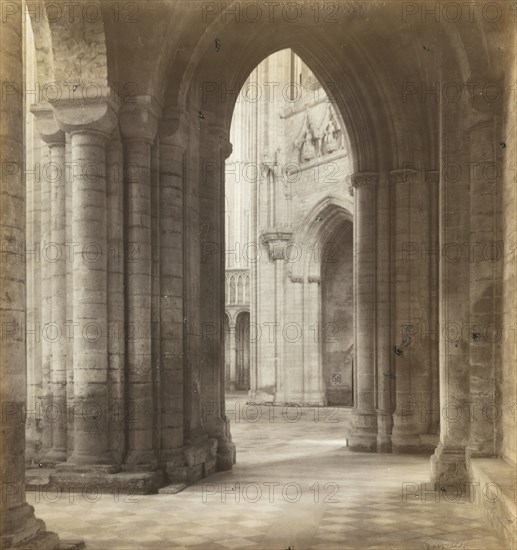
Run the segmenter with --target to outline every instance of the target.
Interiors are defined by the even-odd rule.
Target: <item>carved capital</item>
[[[187,111],[177,106],[167,108],[163,113],[161,119],[159,122],[159,128],[160,144],[165,145],[177,146],[185,150],[186,148],[188,136],[189,118]]]
[[[56,144],[65,144],[65,133],[60,128],[55,118],[53,109],[50,103],[46,102],[32,105],[30,110],[34,114],[36,122],[36,126],[42,140],[49,145]]]
[[[124,139],[142,139],[151,143],[153,142],[156,136],[158,125],[158,121],[161,111],[161,107],[154,97],[148,95],[136,96],[134,102],[125,103],[120,113],[120,126],[122,135]]]
[[[86,90],[81,93],[76,88],[77,98],[67,98],[51,100],[49,102],[54,109],[54,117],[59,126],[62,131],[70,133],[89,131],[95,132],[103,134],[107,137],[111,136],[118,123],[118,111],[119,105],[114,99],[110,87],[102,87],[97,97],[93,99],[84,99],[88,97]]]
[[[220,146],[225,159],[229,157],[233,150],[233,146],[229,140],[228,133],[225,128],[219,125],[215,124],[209,124],[209,136],[214,142]]]
[[[291,275],[290,278],[290,279],[292,283],[301,284],[303,283],[303,277],[301,276],[295,276]]]
[[[360,173],[356,173],[351,175],[351,186],[354,188],[358,188],[368,186],[373,186],[378,184],[378,180],[379,178],[378,173],[368,172],[362,172]]]
[[[313,284],[318,284],[318,286],[321,282],[321,277],[319,276],[309,276],[308,279],[308,283]]]
[[[270,261],[281,260],[286,260],[288,251],[287,244],[291,241],[292,232],[272,231],[262,233],[261,237],[261,241],[263,245],[267,246]]]

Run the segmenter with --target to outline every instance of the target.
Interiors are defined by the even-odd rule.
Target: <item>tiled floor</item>
[[[429,478],[429,458],[424,457],[353,453],[346,448],[346,438],[350,417],[348,410],[320,411],[319,419],[316,410],[254,408],[245,406],[242,395],[234,394],[229,401],[228,414],[233,421],[232,432],[237,448],[237,464],[232,472],[220,473],[175,495],[124,496],[102,495],[97,502],[94,495],[63,495],[51,503],[52,495],[28,494],[28,500],[35,505],[38,516],[46,521],[47,527],[66,539],[83,538],[90,549],[159,549],[182,548],[221,549],[382,549],[505,549],[504,543],[483,521],[474,505],[465,500],[453,503],[454,497],[422,491],[422,486]]]

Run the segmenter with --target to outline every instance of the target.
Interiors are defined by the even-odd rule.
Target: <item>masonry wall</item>
[[[517,107],[515,85],[517,81],[517,66],[513,62],[508,79],[508,85],[505,96],[507,113],[505,117],[506,125],[505,133],[504,168],[503,206],[504,234],[503,301],[503,331],[501,388],[502,432],[500,451],[504,459],[515,465],[517,460],[517,433],[515,420],[517,397],[517,333],[516,329],[517,313],[517,274],[516,265],[517,247],[517,174],[515,160],[517,156]],[[515,56],[516,45],[514,37],[513,51]]]

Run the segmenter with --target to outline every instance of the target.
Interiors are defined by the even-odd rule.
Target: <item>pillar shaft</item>
[[[45,461],[60,462],[66,461],[67,455],[67,354],[68,349],[66,323],[67,319],[66,312],[67,297],[66,292],[66,270],[67,260],[65,231],[66,227],[66,209],[65,142],[64,135],[61,131],[59,141],[49,142],[50,156],[52,167],[52,178],[49,183],[51,188],[51,236],[53,255],[51,266],[51,276],[52,308],[51,312],[52,331],[46,331],[46,337],[56,335],[51,344],[52,349],[50,371],[50,382],[52,409],[52,437],[51,448],[45,457]]]
[[[442,252],[440,256],[439,277],[440,300],[439,307],[440,347],[440,442],[431,460],[431,479],[436,485],[459,484],[468,481],[466,462],[466,447],[469,436],[469,417],[465,408],[470,399],[469,392],[470,349],[468,340],[449,332],[450,328],[468,326],[469,318],[470,281],[468,256],[464,254],[452,261]],[[439,184],[440,208],[439,250],[447,252],[449,246],[470,241],[469,202],[469,179],[464,170],[460,178],[448,178],[446,172],[441,170]],[[468,165],[468,141],[459,129],[464,127],[467,117],[460,104],[453,107],[445,101],[441,106],[441,168],[454,164],[462,166]]]
[[[52,108],[48,103],[42,102],[31,107],[39,134],[46,148],[46,162],[42,172],[43,177],[41,234],[43,238],[42,249],[42,332],[43,416],[42,455],[39,461],[46,465],[51,466],[67,460],[67,356],[69,352],[67,318],[67,274],[68,256],[66,228],[67,220],[66,202],[67,182],[65,140],[65,135],[56,122]]]
[[[224,186],[225,160],[231,152],[231,145],[224,129],[215,125],[208,125],[203,131],[207,133],[202,136],[202,150],[205,161],[201,168],[201,182],[199,204],[201,227],[205,228],[202,246],[200,289],[202,330],[202,349],[200,365],[202,386],[203,412],[203,423],[210,438],[217,438],[217,448],[216,469],[221,470],[230,469],[235,461],[235,453],[229,430],[229,423],[225,414],[224,320],[225,281],[224,268],[225,263],[224,236]]]
[[[376,280],[376,214],[377,174],[354,174],[352,181],[354,188],[354,289],[355,299],[355,386],[354,429],[350,439],[350,448],[359,450],[372,451],[376,449],[377,439],[375,354],[376,294],[375,290]]]
[[[153,377],[151,357],[151,294],[152,290],[151,255],[151,156],[151,143],[146,138],[124,138],[124,175],[127,194],[126,219],[126,235],[128,246],[126,257],[126,278],[127,320],[131,333],[128,337],[127,346],[127,388],[128,406],[134,410],[134,415],[127,428],[127,464],[154,465],[156,457],[153,447]]]
[[[0,320],[2,327],[10,327],[10,337],[3,337],[0,367],[0,405],[3,413],[0,445],[1,449],[2,493],[0,508],[0,547],[7,548],[18,546],[29,547],[38,538],[39,547],[59,548],[58,536],[46,532],[43,522],[35,518],[33,508],[26,503],[25,488],[25,431],[27,387],[27,360],[24,333],[26,308],[25,239],[25,183],[22,177],[23,155],[23,115],[22,98],[20,94],[9,94],[0,105],[1,165],[13,168],[5,171],[0,184],[0,236],[2,243],[9,243],[9,253],[0,264]],[[11,13],[2,21],[2,32],[0,36],[0,55],[2,59],[2,79],[21,90],[23,85],[21,9]]]
[[[128,330],[126,344],[126,405],[133,413],[126,426],[126,446],[125,469],[155,469],[158,459],[156,445],[156,417],[153,398],[155,380],[158,373],[153,371],[152,336],[152,297],[153,287],[152,264],[152,203],[151,180],[151,148],[156,136],[159,107],[153,98],[148,96],[139,96],[135,102],[126,104],[120,114],[120,124],[124,153],[124,183],[126,196],[125,211],[125,245],[126,319]]]
[[[231,389],[235,389],[237,380],[236,370],[237,364],[237,357],[236,334],[236,324],[230,324],[229,329],[229,353],[230,355],[229,359],[230,373],[229,385]]]
[[[161,414],[161,458],[165,461],[172,460],[179,452],[189,428],[185,418],[190,416],[192,411],[186,412],[187,403],[184,397],[184,387],[187,383],[185,368],[186,325],[188,321],[185,315],[184,303],[188,299],[184,294],[185,279],[184,274],[184,218],[185,214],[184,189],[184,134],[173,139],[164,131],[160,136],[160,204],[159,208],[160,244],[160,370]],[[199,423],[199,412],[196,419]]]
[[[52,344],[46,334],[47,329],[50,325],[52,314],[52,265],[48,260],[48,252],[51,241],[51,186],[46,176],[50,162],[50,151],[48,146],[42,139],[41,144],[42,149],[41,162],[43,168],[41,183],[41,265],[40,269],[41,279],[41,295],[39,327],[41,334],[41,384],[39,404],[41,405],[41,422],[42,426],[41,439],[41,447],[38,458],[40,462],[44,462],[43,456],[50,452],[52,445],[52,423],[47,412],[51,410],[51,364]]]
[[[376,355],[378,388],[377,421],[378,426],[377,445],[378,452],[390,452],[392,448],[391,436],[393,425],[392,392],[394,376],[392,369],[392,346],[390,330],[391,303],[390,284],[390,263],[391,259],[390,248],[391,231],[390,214],[390,188],[387,176],[383,176],[379,183],[377,207],[378,218],[377,229],[377,320],[376,332],[377,336],[377,344]]]
[[[107,190],[108,274],[108,329],[109,333],[108,346],[108,373],[110,388],[109,400],[110,420],[110,443],[115,463],[122,463],[125,446],[125,431],[124,427],[125,409],[125,329],[124,265],[125,257],[124,234],[124,194],[123,171],[123,152],[119,134],[117,131],[109,143],[107,153]]]
[[[430,340],[422,335],[422,329],[431,325],[430,306],[430,260],[425,255],[416,253],[414,248],[427,246],[429,239],[430,209],[427,182],[422,172],[416,170],[401,169],[390,172],[393,234],[393,256],[392,260],[393,286],[393,346],[397,346],[397,352],[391,351],[395,372],[396,406],[393,418],[392,444],[395,452],[421,452],[426,444],[421,436],[428,433],[431,416],[431,387]]]
[[[74,450],[68,461],[72,464],[104,465],[112,463],[109,439],[108,363],[107,288],[107,268],[106,163],[106,134],[90,129],[74,131],[71,136],[73,174],[72,227],[74,245],[73,264],[73,314],[76,325],[73,346],[74,380]]]
[[[305,290],[304,313],[307,317],[305,324],[306,329],[305,338],[304,371],[304,390],[303,401],[309,405],[324,404],[325,400],[323,389],[322,356],[322,352],[323,342],[326,335],[325,326],[323,328],[321,310],[321,276],[309,276],[306,284],[303,285]]]

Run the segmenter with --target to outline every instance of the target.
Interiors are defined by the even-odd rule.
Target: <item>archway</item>
[[[321,354],[324,338],[321,315],[321,261],[319,248],[330,237],[319,230],[324,225],[331,231],[335,223],[333,218],[327,223],[327,212],[321,211],[320,202],[331,195],[339,197],[350,214],[352,206],[348,185],[352,164],[348,135],[333,102],[308,66],[291,49],[283,49],[270,55],[257,66],[243,86],[235,105],[230,133],[232,152],[226,163],[226,199],[231,205],[227,219],[234,230],[226,243],[226,308],[239,305],[244,274],[236,268],[248,269],[250,282],[250,325],[249,338],[251,346],[250,400],[258,403],[314,405],[326,405]],[[251,219],[249,225],[244,218],[242,197],[250,200]],[[313,234],[306,232],[307,223],[314,228]],[[278,89],[270,88],[270,82],[278,82]],[[294,274],[302,265],[306,266],[299,275]],[[250,243],[255,245],[250,258]]]
[[[246,311],[241,311],[237,316],[235,324],[236,352],[237,352],[236,361],[235,389],[239,391],[248,391],[250,388],[250,314]]]

